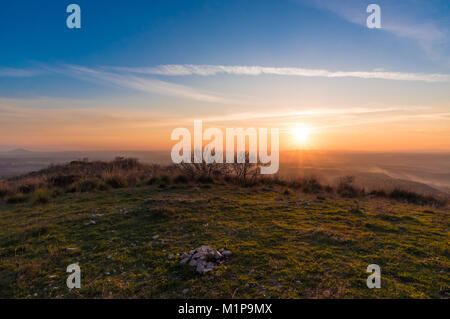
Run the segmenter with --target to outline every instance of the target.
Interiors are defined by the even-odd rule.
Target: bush
[[[213,179],[209,176],[203,176],[205,175],[201,176],[197,178],[197,182],[204,184],[212,184],[214,182]]]
[[[159,178],[155,177],[152,177],[148,180],[147,185],[153,185],[158,183],[159,182]]]
[[[63,194],[61,190],[59,189],[53,189],[51,192],[51,196],[52,198],[56,198],[62,195]]]
[[[363,194],[365,192],[362,190],[357,188],[353,185],[354,181],[354,177],[352,176],[345,176],[347,177],[342,177],[339,181],[336,191],[337,191],[337,193],[343,197],[352,198],[357,197]]]
[[[185,184],[189,182],[189,180],[187,176],[185,175],[177,175],[179,176],[175,177],[174,182],[176,184]]]
[[[11,196],[7,199],[7,203],[12,204],[22,203],[26,201],[27,199],[27,197],[22,193],[18,193]]]
[[[229,175],[225,175],[224,177],[224,181],[228,183],[232,183],[234,180],[234,178],[233,177]]]
[[[47,190],[43,189],[38,189],[34,194],[33,202],[36,204],[45,204],[49,202],[50,198],[51,197],[49,192]]]
[[[76,190],[79,192],[89,192],[94,191],[98,186],[98,182],[95,180],[91,180],[87,179],[81,181],[76,184]]]
[[[0,198],[2,198],[6,196],[11,193],[10,189],[6,183],[2,182],[0,182]]]
[[[55,176],[54,176],[49,179],[49,186],[59,187],[64,188],[76,182],[79,178],[78,176],[74,175],[64,175],[60,174]]]
[[[126,186],[126,182],[125,182],[124,178],[118,175],[112,175],[105,178],[105,183],[113,188],[121,188]]]
[[[160,180],[162,184],[169,184],[170,182],[170,177],[168,175],[165,175],[161,176]]]
[[[31,184],[29,185],[22,185],[17,188],[18,192],[21,193],[25,194],[29,194],[35,191],[35,186]]]
[[[66,188],[65,192],[68,193],[75,193],[77,191],[77,187],[74,183],[74,185],[72,185],[67,188]]]
[[[132,186],[135,187],[140,182],[139,178],[135,175],[129,175],[128,177],[127,175],[126,181],[126,185],[130,187]]]
[[[109,189],[109,186],[105,183],[101,181],[100,181],[97,186],[98,190],[103,191],[105,191]]]
[[[412,204],[421,205],[432,205],[441,206],[445,204],[444,201],[442,201],[432,196],[426,196],[409,191],[398,189],[394,189],[389,195],[390,198],[397,200],[405,201]]]
[[[371,195],[379,197],[387,197],[387,195],[386,191],[382,190],[374,190],[370,192],[369,195]]]
[[[323,188],[322,187],[317,178],[313,176],[305,178],[301,181],[301,189],[304,193],[308,193],[315,194],[321,192]]]

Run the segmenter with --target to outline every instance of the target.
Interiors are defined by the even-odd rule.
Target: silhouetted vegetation
[[[358,188],[354,186],[354,177],[352,176],[345,176],[340,179],[336,189],[336,192],[343,197],[352,198],[354,198],[365,194],[364,190]]]
[[[386,192],[383,190],[379,190],[371,192],[371,194],[380,197],[390,198],[399,201],[407,202],[408,203],[418,205],[423,205],[421,206],[427,205],[440,207],[445,205],[446,203],[445,199],[440,199],[433,196],[428,195],[428,196],[423,195],[410,191],[399,189],[395,189],[390,192]]]
[[[172,185],[191,185],[200,184],[206,187],[210,184],[232,184],[245,187],[264,186],[268,187],[277,186],[286,187],[285,195],[289,195],[298,191],[308,194],[335,194],[345,198],[355,198],[367,195],[363,189],[355,186],[353,176],[347,176],[340,179],[335,187],[324,185],[316,176],[307,176],[293,180],[288,180],[276,175],[260,175],[260,163],[248,163],[248,152],[246,156],[247,162],[229,164],[215,163],[209,164],[204,161],[200,163],[183,163],[176,165],[162,166],[150,164],[142,164],[136,159],[119,157],[110,162],[81,160],[59,165],[52,165],[45,169],[6,180],[0,180],[0,198],[11,204],[20,203],[26,201],[30,198],[34,203],[45,204],[53,197],[59,194],[77,192],[81,193],[101,191],[130,187],[137,187],[145,185],[156,185],[160,188],[166,188]],[[399,189],[390,191],[382,190],[371,191],[370,195],[420,205],[442,206],[446,204],[446,200]]]

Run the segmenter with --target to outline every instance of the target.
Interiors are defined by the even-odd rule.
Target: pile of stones
[[[221,265],[228,260],[228,258],[232,255],[231,251],[222,248],[218,250],[205,245],[192,250],[188,253],[183,253],[181,257],[181,263],[186,263],[193,267],[196,267],[196,271],[202,274],[204,274],[212,270],[217,266]]]

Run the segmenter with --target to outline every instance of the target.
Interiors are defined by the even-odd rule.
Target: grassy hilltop
[[[99,187],[85,191],[37,190],[18,201],[3,200],[0,204],[0,297],[7,298],[282,298],[449,298],[449,206],[416,205],[383,196],[361,195],[350,198],[329,189],[305,192],[305,188],[278,183],[241,186],[235,183],[218,180],[193,181],[178,177],[177,181],[149,177],[147,183],[114,187]],[[202,245],[229,249],[233,254],[225,264],[204,275],[198,274],[193,267],[179,262],[181,254]],[[66,286],[66,266],[76,262],[80,263],[82,278],[81,289],[68,290]],[[366,266],[374,263],[380,265],[382,273],[382,289],[368,289],[366,285]]]

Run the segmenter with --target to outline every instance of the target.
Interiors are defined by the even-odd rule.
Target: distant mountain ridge
[[[6,153],[13,154],[21,155],[25,154],[29,154],[33,153],[32,151],[22,148],[18,148],[8,151],[6,151]]]

